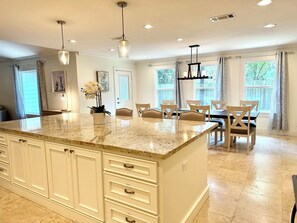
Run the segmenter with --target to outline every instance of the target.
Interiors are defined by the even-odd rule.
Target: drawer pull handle
[[[131,191],[126,189],[124,189],[125,193],[130,194],[135,194],[135,191]]]
[[[130,164],[128,164],[124,163],[123,166],[128,169],[133,169],[134,167],[134,165]]]
[[[2,151],[0,151],[0,154],[2,154]]]
[[[19,139],[19,142],[23,142],[23,139]]]
[[[69,150],[66,148],[64,148],[64,152],[67,152]]]
[[[136,223],[136,221],[134,220],[129,220],[129,218],[127,217],[125,217],[126,222],[131,223]]]
[[[0,170],[2,173],[5,169],[4,168],[0,168]]]
[[[75,150],[70,150],[70,153],[73,153],[74,151]]]
[[[23,140],[23,143],[26,143],[27,141],[28,140]]]

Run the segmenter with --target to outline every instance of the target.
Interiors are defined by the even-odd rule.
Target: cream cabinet
[[[47,171],[46,162],[44,141],[19,136],[9,135],[7,141],[8,139],[8,145],[10,157],[11,173],[12,181],[13,183],[26,188],[39,194],[48,197],[48,188]]]
[[[157,162],[149,161],[108,153],[104,153],[103,157],[104,165],[104,181],[106,216],[106,220],[111,223],[130,222],[151,223],[158,222],[158,197]]]
[[[102,169],[101,152],[95,152],[65,145],[52,143],[46,143],[47,161],[48,165],[49,185],[50,199],[54,200],[62,204],[72,207],[81,212],[100,220],[103,220],[104,216],[103,203]]]
[[[0,178],[10,181],[11,179],[10,167],[9,160],[9,154],[7,144],[7,135],[3,133],[0,133]]]

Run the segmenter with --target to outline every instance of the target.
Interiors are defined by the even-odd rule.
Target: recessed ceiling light
[[[150,24],[146,24],[145,26],[144,24],[144,28],[149,29],[153,28],[154,26]]]
[[[276,24],[268,24],[263,27],[267,28],[272,28],[276,26]]]
[[[108,50],[112,52],[116,50],[112,48]]]
[[[72,43],[76,43],[76,40],[71,39],[73,40],[68,40],[68,42]]]
[[[257,5],[260,6],[266,6],[272,3],[272,0],[262,0],[258,2]]]
[[[177,38],[177,41],[183,41],[183,38]]]

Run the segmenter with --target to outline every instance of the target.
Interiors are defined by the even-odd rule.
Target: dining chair
[[[142,117],[145,118],[161,118],[162,120],[163,116],[163,113],[164,112],[153,109],[148,109],[150,110],[146,110],[142,111]]]
[[[254,111],[258,111],[259,100],[249,101],[251,100],[240,100],[240,106],[249,106],[251,107],[251,111],[254,110]],[[256,141],[256,129],[257,125],[256,124],[256,120],[254,120],[250,122],[250,124],[254,129],[255,127],[255,143]],[[245,120],[244,122],[246,122]]]
[[[150,103],[142,104],[138,103],[134,104],[136,105],[136,110],[139,117],[141,116],[143,111],[146,110],[150,109]]]
[[[168,105],[170,104],[161,104],[161,109],[163,113],[164,118],[171,119],[172,119],[172,116],[174,113],[177,114],[177,106],[176,104],[170,105],[172,104]]]
[[[259,101],[259,100],[252,101],[250,100],[240,100],[240,106],[249,106],[253,107],[250,109],[257,111],[258,111]]]
[[[186,104],[190,107],[190,105],[200,105],[201,104],[201,100],[186,100]]]
[[[198,121],[205,121],[205,114],[196,112],[197,111],[189,111],[185,112],[181,112],[179,118],[179,120],[183,120]]]
[[[173,100],[162,100],[162,104],[167,105],[171,105],[175,104],[175,101]]]
[[[232,141],[232,137],[246,137],[247,139],[247,154],[251,153],[250,152],[250,147],[252,148],[254,147],[255,137],[255,128],[251,127],[250,122],[250,116],[251,108],[248,106],[244,107],[240,106],[227,106],[228,119],[227,132],[228,148],[228,152],[230,149],[230,145]],[[247,122],[243,122],[243,117],[247,115]],[[250,136],[251,138],[251,146],[250,143]]]
[[[131,116],[131,118],[133,114],[133,110],[126,108],[118,108],[120,109],[116,109],[116,116]]]
[[[190,105],[190,109],[191,111],[195,111],[200,113],[205,114],[206,119],[205,120],[209,122],[211,122],[210,113],[210,106],[208,105]],[[211,133],[214,132],[215,134],[215,146],[217,143],[217,133],[219,125],[219,124],[218,122],[218,127],[214,128],[211,132]],[[209,139],[209,145],[210,143],[210,137],[208,137]]]
[[[211,105],[213,109],[214,107],[214,110],[222,110],[226,109],[226,107],[227,103],[225,101],[219,100],[211,100]]]

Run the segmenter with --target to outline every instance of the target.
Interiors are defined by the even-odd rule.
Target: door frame
[[[113,71],[114,85],[114,102],[115,110],[116,112],[117,105],[116,90],[117,92],[116,86],[117,88],[116,83],[116,72],[118,71],[122,71],[131,72],[131,77],[130,90],[132,105],[132,110],[134,110],[134,105],[133,107],[134,102],[134,98],[133,83],[133,70],[131,69],[115,67],[113,67]]]

